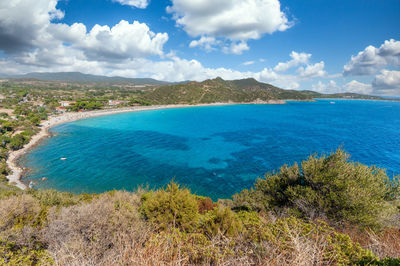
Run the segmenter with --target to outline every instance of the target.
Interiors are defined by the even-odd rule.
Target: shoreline
[[[12,173],[7,176],[9,184],[13,185],[23,190],[29,188],[26,184],[22,182],[21,178],[25,169],[18,165],[18,159],[41,142],[40,141],[50,136],[49,129],[55,126],[66,123],[90,118],[123,113],[144,111],[157,110],[172,109],[194,107],[222,106],[227,105],[236,105],[259,104],[286,104],[286,102],[291,100],[271,100],[269,101],[258,101],[246,103],[236,103],[232,102],[224,103],[199,104],[193,105],[186,104],[164,105],[145,106],[129,107],[117,109],[109,109],[92,111],[82,112],[70,112],[55,116],[51,116],[40,124],[40,131],[35,135],[31,139],[23,148],[15,151],[10,151],[6,162]]]

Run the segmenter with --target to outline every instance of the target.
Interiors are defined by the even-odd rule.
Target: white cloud
[[[189,45],[189,47],[193,48],[196,47],[201,47],[207,51],[209,52],[210,51],[215,50],[214,46],[216,46],[220,44],[221,43],[214,38],[215,37],[209,37],[203,36],[198,40],[193,40]]]
[[[310,57],[311,59],[311,54],[302,53],[298,53],[294,51],[292,51],[290,55],[290,56],[292,59],[290,61],[278,63],[274,68],[275,71],[280,72],[284,72],[293,67],[296,67],[300,65],[301,64],[308,64]]]
[[[282,11],[279,0],[221,0],[217,1],[211,0],[172,0],[172,6],[167,7],[167,11],[173,14],[173,17],[176,21],[177,25],[181,26],[190,36],[195,37],[205,36],[210,37],[227,39],[234,42],[241,41],[235,44],[231,51],[239,53],[249,48],[243,44],[250,39],[259,39],[265,34],[271,34],[277,31],[286,31],[291,25],[286,16]]]
[[[64,13],[56,8],[58,0],[7,0],[5,1],[0,1],[0,49],[8,53],[15,53],[23,49],[28,49],[33,47],[37,44],[38,36],[43,36],[47,27],[50,23],[51,20],[60,19],[64,16]]]
[[[368,46],[364,51],[359,52],[357,56],[352,56],[350,62],[344,66],[344,75],[369,75],[374,74],[384,67],[389,66],[400,66],[400,41],[396,41],[392,39],[383,43],[379,48],[372,46]]]
[[[252,65],[256,62],[253,61],[247,61],[242,64],[246,66]]]
[[[224,52],[228,54],[235,54],[239,55],[243,53],[243,51],[246,51],[250,49],[246,42],[242,41],[236,43],[234,42],[232,42],[230,46],[225,46],[223,49]]]
[[[326,70],[325,72],[324,67],[325,65],[323,61],[320,62],[312,65],[308,65],[305,67],[299,67],[297,71],[300,75],[302,77],[312,78],[317,77],[322,77],[326,75]]]
[[[344,92],[348,92],[362,94],[371,94],[373,91],[371,84],[367,84],[354,80],[351,81],[344,85]]]
[[[80,23],[69,25],[53,22],[54,19],[62,18],[65,14],[56,8],[57,0],[11,0],[9,1],[0,1],[0,49],[20,62],[39,65],[51,61],[69,61],[60,57],[63,51],[65,56],[71,58],[71,55],[85,56],[89,59],[94,60],[114,61],[126,58],[137,58],[155,55],[163,55],[163,47],[169,38],[167,33],[153,33],[146,24],[135,21],[132,24],[123,20],[112,27],[96,25],[88,31],[85,25]],[[57,58],[51,59],[49,54],[56,54]],[[46,61],[38,61],[39,57]]]
[[[149,0],[113,0],[113,2],[117,2],[123,5],[127,5],[143,9],[147,7],[149,3]]]
[[[320,81],[317,83],[312,85],[312,90],[318,92],[327,94],[342,93],[348,92],[352,93],[365,94],[371,94],[373,90],[371,85],[362,83],[355,80],[353,80],[342,86],[339,86],[334,80],[330,80],[328,83],[324,83]]]
[[[143,57],[151,55],[163,55],[163,45],[168,41],[168,33],[153,33],[146,24],[135,21],[131,24],[123,20],[113,27],[96,25],[87,33],[86,28],[83,24],[74,24],[70,27],[64,24],[54,24],[51,31],[53,35],[63,42],[70,42],[72,47],[82,49],[89,58],[101,60],[109,60],[125,58],[127,57],[132,58]]]
[[[320,81],[317,83],[312,85],[312,90],[316,92],[330,94],[340,92],[341,90],[335,81],[331,80],[327,83],[324,83]]]
[[[375,93],[383,95],[398,96],[400,96],[400,71],[396,71],[382,70],[380,74],[376,76],[372,83],[373,88]]]

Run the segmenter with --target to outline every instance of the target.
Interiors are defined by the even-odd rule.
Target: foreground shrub
[[[37,201],[33,197],[29,195],[24,194],[20,196],[12,196],[6,199],[1,201],[0,210],[0,233],[8,230],[15,229],[19,229],[25,226],[37,224],[41,220],[40,214],[42,209]]]
[[[125,247],[120,241],[130,242],[131,246],[136,239],[146,235],[138,212],[139,202],[139,198],[134,194],[126,192],[113,192],[100,195],[97,199],[89,203],[65,207],[59,210],[55,209],[49,214],[49,223],[42,233],[42,239],[48,246],[48,250],[58,264],[67,265],[73,264],[88,265],[107,265],[105,262],[109,259],[116,259]]]
[[[273,223],[269,223],[261,230],[263,233],[261,241],[265,246],[265,241],[275,250],[274,253],[277,253],[284,257],[287,263],[298,265],[327,265],[335,264],[346,265],[353,264],[361,260],[366,261],[372,261],[378,259],[371,251],[363,249],[359,244],[351,240],[348,235],[339,233],[322,221],[310,222],[306,222],[297,218],[292,217],[290,218],[282,218]],[[274,260],[274,258],[269,259]]]
[[[81,203],[89,202],[97,195],[89,194],[85,194],[76,195],[72,193],[63,192],[59,192],[55,190],[30,190],[29,192],[33,197],[37,199],[42,206],[51,207],[66,207],[74,205]]]
[[[201,221],[200,222],[202,231],[209,237],[220,235],[231,237],[236,236],[243,230],[243,226],[241,221],[236,213],[234,213],[231,209],[221,206],[217,206],[212,211],[208,211],[205,215],[201,217]]]
[[[19,246],[12,242],[8,242],[0,240],[0,265],[54,265],[54,262],[51,257],[46,250],[42,249],[31,249],[27,247]]]
[[[267,174],[264,179],[258,179],[253,190],[246,190],[234,196],[234,205],[236,209],[245,209],[261,211],[282,211],[286,210],[290,213],[302,217],[312,218],[317,217],[326,217],[330,220],[340,223],[347,222],[363,227],[380,228],[388,224],[393,223],[395,215],[399,213],[400,184],[398,178],[390,179],[384,170],[374,167],[370,167],[349,161],[349,155],[341,150],[339,150],[329,156],[316,157],[312,156],[306,161],[302,162],[301,168],[296,164],[290,167],[284,165],[277,174]]]
[[[182,188],[174,182],[171,182],[164,191],[163,189],[146,193],[142,197],[142,201],[141,212],[148,222],[160,229],[166,229],[170,227],[181,229],[185,231],[190,231],[196,228],[198,224],[198,204],[196,198],[188,189]]]

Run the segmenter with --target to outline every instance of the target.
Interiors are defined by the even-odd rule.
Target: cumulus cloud
[[[135,21],[131,24],[123,20],[113,27],[96,25],[87,33],[86,28],[83,24],[74,24],[70,27],[64,24],[54,24],[51,30],[52,34],[62,41],[71,43],[72,46],[82,49],[89,58],[104,60],[119,59],[128,57],[132,58],[143,57],[151,55],[163,55],[163,45],[168,41],[168,33],[153,33],[146,24]]]
[[[0,1],[0,50],[15,57],[18,62],[24,62],[28,64],[43,64],[51,60],[50,56],[52,53],[58,56],[52,61],[69,61],[58,57],[64,56],[71,58],[71,54],[75,56],[85,56],[89,59],[111,61],[119,60],[123,58],[137,58],[155,55],[163,55],[163,47],[169,38],[167,33],[153,33],[146,24],[135,21],[131,23],[123,20],[112,27],[96,25],[88,31],[85,25],[80,23],[69,25],[58,23],[54,23],[54,19],[61,19],[65,14],[56,8],[57,0],[9,0],[11,1]]]
[[[308,65],[305,67],[299,67],[297,71],[301,77],[313,78],[316,77],[323,77],[326,73],[326,71],[324,69],[325,65],[323,61],[320,62],[312,65]]]
[[[379,75],[376,76],[372,83],[374,90],[377,94],[393,96],[400,96],[400,71],[396,71],[382,70]]]
[[[143,9],[147,7],[149,3],[149,0],[112,0],[113,2],[117,2],[123,5],[127,5],[132,6],[134,7]]]
[[[241,41],[236,43],[234,42],[232,42],[230,46],[225,46],[223,49],[224,53],[231,54],[242,54],[244,50],[245,51],[246,51],[250,49],[246,42],[245,41]]]
[[[206,51],[210,51],[215,50],[215,46],[220,44],[221,43],[214,38],[215,37],[209,37],[203,36],[198,40],[193,40],[189,45],[189,47],[193,48],[196,47],[200,47],[206,50]]]
[[[247,45],[243,44],[250,39],[259,39],[265,34],[271,34],[277,31],[286,31],[291,25],[286,16],[282,11],[279,0],[221,0],[217,1],[209,0],[172,0],[172,6],[167,7],[167,11],[172,14],[178,26],[181,26],[191,37],[200,37],[205,36],[209,37],[226,39],[235,42],[234,47],[229,51],[236,52],[241,52],[248,49]]]
[[[312,90],[317,92],[329,94],[340,93],[351,92],[349,93],[367,94],[371,94],[372,90],[373,90],[371,85],[362,83],[355,80],[353,80],[342,86],[339,86],[334,80],[330,80],[328,83],[324,83],[320,81],[317,83],[312,85]]]
[[[37,41],[37,37],[45,34],[45,31],[51,20],[60,19],[64,16],[64,13],[56,8],[57,0],[9,0],[5,1],[0,1],[0,49],[7,53],[15,53],[21,50],[31,48],[35,46]]]
[[[344,85],[344,90],[345,92],[349,92],[363,94],[371,94],[373,91],[371,84],[367,84],[354,80],[351,81]]]
[[[301,64],[308,64],[310,57],[311,59],[311,54],[303,53],[298,53],[294,51],[292,51],[290,55],[290,56],[292,59],[290,61],[278,63],[274,68],[275,71],[280,72],[284,72],[291,68],[299,66]]]
[[[400,42],[392,39],[383,43],[379,48],[373,46],[369,46],[355,56],[351,56],[351,61],[344,66],[343,75],[369,75],[374,74],[384,67],[389,66],[400,66]]]
[[[340,92],[341,90],[335,81],[331,80],[327,83],[324,83],[320,81],[318,81],[318,83],[312,85],[312,90],[316,92],[331,94],[332,93]]]

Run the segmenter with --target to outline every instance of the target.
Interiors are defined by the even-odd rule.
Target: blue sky
[[[288,89],[309,89],[329,93],[346,91],[382,95],[400,95],[400,0],[353,0],[349,1],[317,0],[300,1],[290,0],[172,0],[168,1],[142,0],[10,0],[0,2],[0,73],[13,74],[37,71],[80,71],[85,73],[134,77],[151,77],[168,81],[199,80],[220,76],[226,79],[233,79],[250,77]]]

